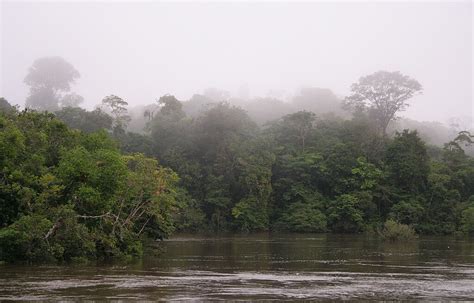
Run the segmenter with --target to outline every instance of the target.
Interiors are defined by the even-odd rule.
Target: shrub
[[[407,240],[411,240],[417,237],[415,230],[411,226],[404,224],[399,223],[389,218],[385,223],[383,228],[380,234],[383,239],[391,241]]]

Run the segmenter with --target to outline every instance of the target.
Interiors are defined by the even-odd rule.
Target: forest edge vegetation
[[[117,95],[106,96],[95,110],[88,111],[79,107],[83,97],[70,92],[70,85],[80,76],[73,66],[60,57],[49,57],[36,60],[24,81],[31,88],[24,111],[13,107],[4,98],[0,99],[0,259],[6,262],[21,261],[67,261],[139,256],[148,240],[162,239],[177,231],[268,231],[353,233],[378,232],[387,240],[409,239],[418,234],[474,234],[474,160],[464,150],[474,142],[473,134],[462,130],[442,147],[427,145],[416,130],[404,130],[389,136],[387,130],[400,112],[407,107],[409,99],[423,90],[418,82],[398,72],[381,71],[361,78],[351,88],[352,93],[341,102],[349,114],[331,115],[304,110],[282,115],[264,124],[255,122],[243,108],[201,96],[194,96],[194,111],[183,108],[190,103],[178,101],[173,95],[162,96],[155,105],[146,109],[139,120],[146,121],[143,132],[137,133],[126,130],[134,121],[127,109],[128,103]]]

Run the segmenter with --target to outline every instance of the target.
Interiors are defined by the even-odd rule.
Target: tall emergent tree
[[[396,118],[396,113],[405,110],[408,106],[407,100],[411,98],[422,91],[422,87],[419,82],[397,71],[395,72],[379,71],[370,75],[360,78],[357,83],[352,84],[351,89],[352,94],[345,98],[345,105],[351,108],[361,111],[366,111],[374,118],[379,132],[385,137],[388,124]]]
[[[55,111],[59,109],[61,103],[63,98],[62,93],[69,92],[70,90],[70,86],[76,79],[80,77],[79,73],[71,64],[60,57],[44,57],[35,60],[33,64],[29,69],[28,73],[24,80],[24,81],[30,88],[30,93],[26,100],[26,106],[34,109],[41,110]]]
[[[124,131],[132,118],[128,115],[128,111],[127,109],[128,103],[120,97],[114,95],[110,95],[103,98],[102,103],[103,106],[110,109],[110,111],[114,119],[114,131]]]

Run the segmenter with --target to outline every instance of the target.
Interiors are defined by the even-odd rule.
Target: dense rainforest
[[[391,226],[408,227],[418,234],[474,234],[474,159],[464,152],[473,142],[473,136],[464,130],[442,147],[427,145],[415,130],[405,130],[391,134],[386,131],[396,114],[421,87],[417,82],[399,73],[379,72],[360,79],[352,88],[353,94],[344,100],[352,110],[350,116],[320,115],[304,110],[284,115],[262,125],[254,121],[244,109],[225,102],[204,103],[192,116],[182,108],[187,105],[171,95],[162,96],[153,107],[138,118],[146,125],[142,133],[126,131],[133,120],[127,110],[128,102],[113,94],[104,98],[101,106],[89,112],[72,102],[47,107],[36,106],[31,100],[49,100],[32,85],[29,107],[23,110],[13,107],[4,99],[0,99],[0,261],[65,261],[89,259],[107,259],[141,254],[146,239],[162,239],[177,231],[231,231],[246,232],[263,231],[356,233],[377,231]],[[400,87],[398,103],[370,106],[369,86],[382,87],[380,83],[395,83]],[[75,101],[79,97],[70,94],[66,99]]]

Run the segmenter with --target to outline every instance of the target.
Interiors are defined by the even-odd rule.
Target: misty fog
[[[410,107],[400,115],[416,120],[449,123],[449,118],[458,117],[468,122],[473,113],[472,66],[472,5],[471,1],[443,2],[381,2],[229,3],[198,2],[194,3],[142,2],[50,2],[2,1],[0,5],[1,15],[0,95],[13,104],[24,106],[28,91],[23,79],[35,59],[46,56],[62,56],[81,73],[71,90],[84,97],[82,106],[91,109],[106,95],[115,94],[127,101],[131,107],[155,103],[156,99],[165,94],[173,94],[180,100],[185,101],[212,88],[228,92],[228,98],[245,102],[250,99],[267,98],[282,100],[282,107],[297,99],[303,89],[314,88],[329,89],[338,99],[348,95],[351,84],[362,76],[380,70],[399,71],[419,81],[423,87],[423,93],[410,100]]]
[[[474,208],[473,1],[286,1],[137,1],[99,0],[0,1],[0,301],[25,300],[68,301],[72,300],[257,301],[375,300],[380,301],[462,301],[474,299]]]

